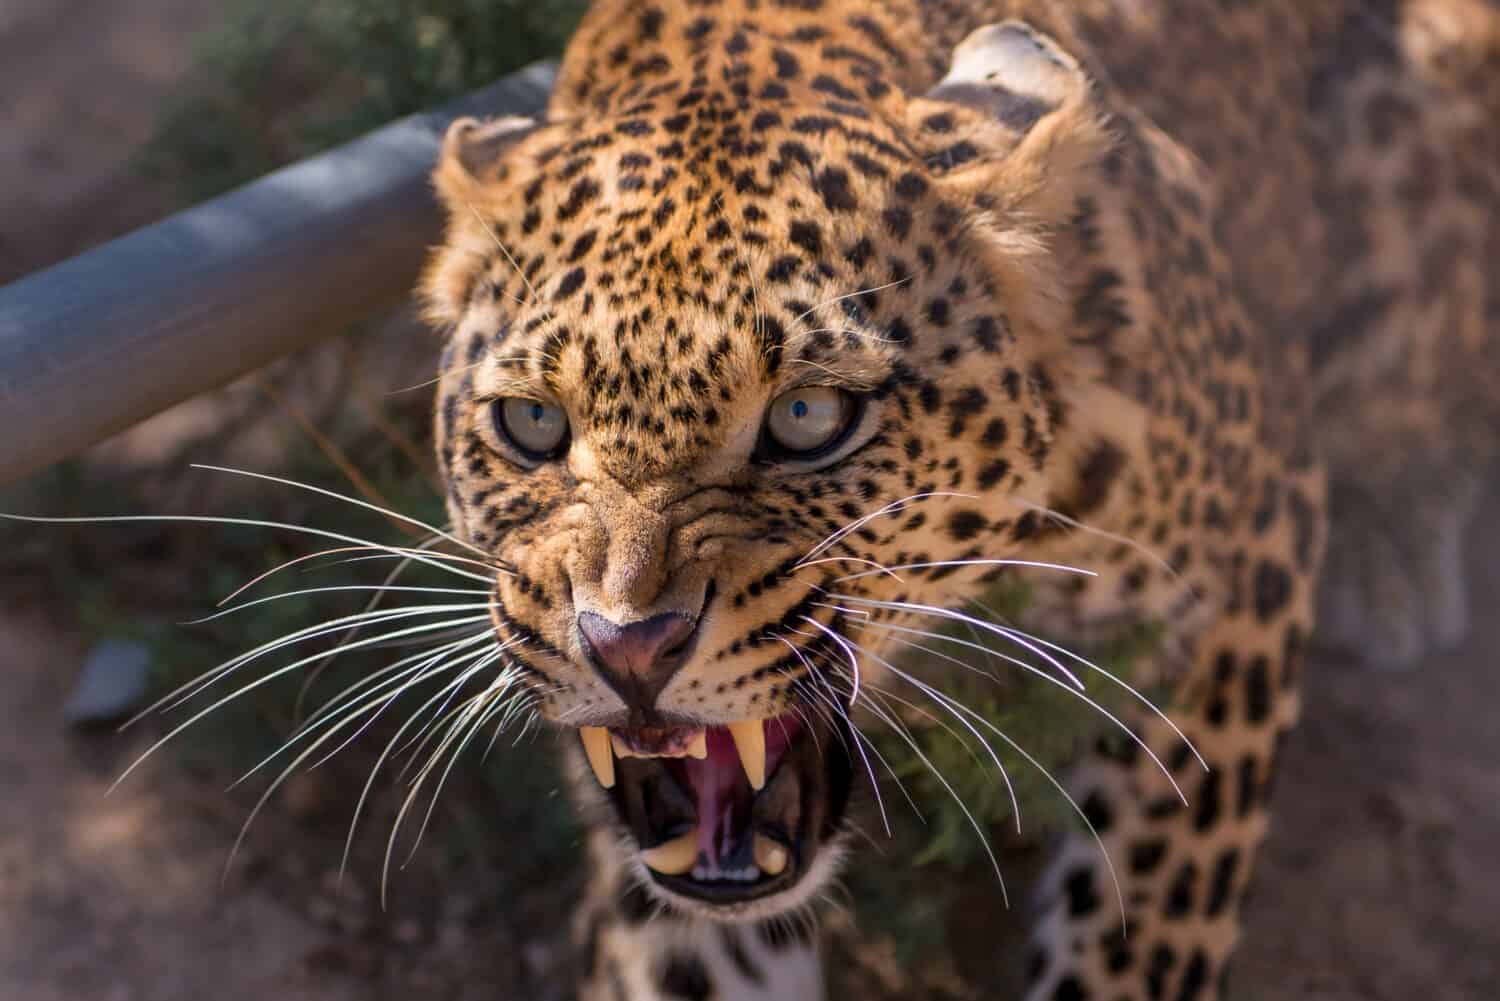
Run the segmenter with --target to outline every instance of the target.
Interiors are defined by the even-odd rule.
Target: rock
[[[149,670],[151,651],[144,643],[116,638],[108,638],[98,643],[89,653],[73,689],[62,710],[65,721],[75,727],[96,726],[121,721],[143,706],[150,689]]]

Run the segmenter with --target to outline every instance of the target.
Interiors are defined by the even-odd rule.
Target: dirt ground
[[[413,913],[399,898],[389,913],[373,918],[367,898],[341,904],[321,886],[326,875],[263,834],[221,881],[226,856],[244,809],[168,758],[157,758],[112,795],[106,788],[143,745],[145,735],[79,734],[65,730],[59,712],[84,655],[67,608],[0,607],[0,996],[13,1001],[173,1001],[190,999],[499,998],[546,979],[561,960],[542,938],[507,938],[491,924],[462,918],[478,889],[466,886],[443,913]],[[1477,629],[1465,648],[1409,675],[1373,674],[1348,664],[1318,663],[1309,672],[1304,724],[1289,743],[1277,796],[1279,815],[1248,914],[1248,938],[1231,980],[1233,999],[1476,1001],[1495,998],[1500,964],[1500,679],[1490,655],[1500,638],[1500,534],[1474,546]],[[218,5],[204,0],[6,0],[0,11],[0,274],[5,280],[156,216],[170,199],[131,173],[128,160],[188,62],[184,39],[213,22]]]

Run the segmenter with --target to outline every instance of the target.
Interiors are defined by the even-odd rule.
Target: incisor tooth
[[[706,759],[708,752],[706,730],[701,730],[689,745],[687,751],[689,756],[699,760]]]
[[[766,779],[766,756],[764,722],[760,719],[727,724],[727,727],[737,749],[742,766],[753,789],[759,791],[764,787]]]
[[[756,864],[765,875],[775,877],[785,871],[789,861],[789,854],[785,846],[767,836],[757,833],[753,837],[752,852]]]
[[[641,861],[654,871],[666,875],[680,875],[692,869],[698,855],[698,834],[696,827],[683,835],[652,848],[641,852]]]
[[[615,783],[614,759],[609,731],[603,727],[579,727],[579,734],[590,765],[601,786],[606,789],[612,788]]]

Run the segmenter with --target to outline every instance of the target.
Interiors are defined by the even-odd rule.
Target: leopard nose
[[[585,650],[597,673],[625,702],[633,711],[645,712],[654,709],[657,697],[686,660],[682,655],[697,626],[697,619],[680,613],[666,613],[642,620],[621,624],[593,612],[582,612],[576,617]]]

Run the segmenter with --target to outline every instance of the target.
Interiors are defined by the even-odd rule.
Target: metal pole
[[[441,219],[427,181],[445,126],[458,115],[536,114],[544,107],[555,72],[550,65],[535,65],[437,111],[414,115],[0,289],[0,484],[11,482],[196,394],[215,387],[399,302],[409,294],[426,254],[440,234]]]

